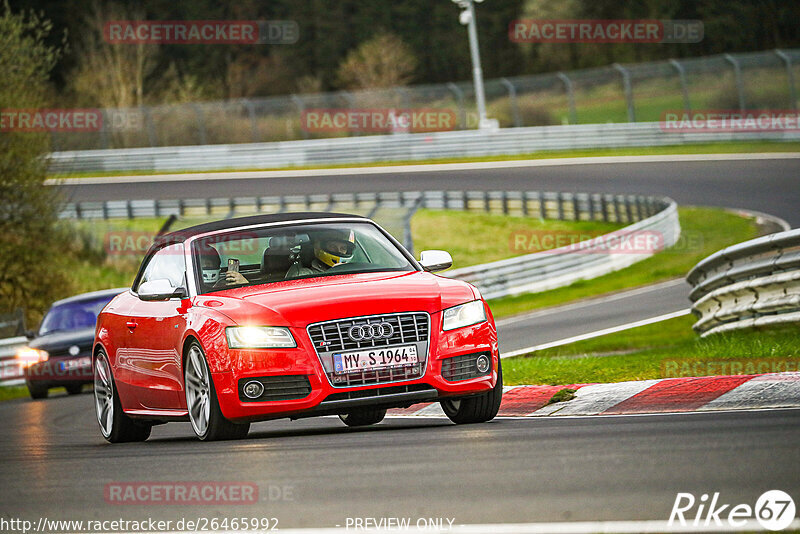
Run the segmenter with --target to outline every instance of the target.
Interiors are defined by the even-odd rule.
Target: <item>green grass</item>
[[[541,220],[537,218],[454,211],[420,210],[412,217],[411,226],[415,250],[441,249],[450,252],[454,261],[454,268],[458,268],[495,261],[532,252],[554,248],[556,246],[544,246],[530,251],[529,244],[554,245],[556,239],[573,240],[581,236],[597,236],[622,228],[622,224],[588,221],[573,221]],[[526,245],[519,246],[514,240],[518,235],[526,238]],[[537,240],[532,241],[531,235]]]
[[[531,355],[503,360],[504,383],[508,385],[527,384],[548,384],[603,383],[682,376],[706,376],[728,374],[755,374],[799,369],[800,361],[800,347],[797,343],[797,327],[729,333],[700,338],[691,328],[696,319],[690,315],[666,321],[571,344],[535,352]]]
[[[19,398],[28,397],[29,395],[27,387],[23,386],[8,386],[6,387],[0,387],[0,401],[4,401]]]
[[[408,160],[384,162],[354,163],[331,165],[307,165],[301,166],[205,170],[204,173],[222,172],[231,172],[266,171],[343,168],[434,164],[524,160],[537,159],[641,155],[756,153],[765,152],[800,152],[800,142],[747,142],[726,142],[646,147],[540,151],[516,155],[449,158],[422,160]],[[133,171],[104,171],[61,174],[51,174],[48,178],[56,180],[76,178],[126,176],[150,176],[164,173],[152,171],[131,170]],[[176,170],[167,174],[187,174],[199,172],[192,170]]]
[[[691,268],[708,255],[727,246],[759,236],[759,229],[754,221],[718,208],[684,207],[679,209],[679,216],[682,229],[682,238],[676,246],[626,268],[591,280],[580,281],[566,287],[545,292],[493,299],[489,303],[493,315],[497,318],[510,316],[533,309],[557,305],[572,301],[627,289],[685,276]]]

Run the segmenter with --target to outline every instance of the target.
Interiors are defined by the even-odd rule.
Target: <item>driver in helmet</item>
[[[247,279],[239,272],[225,272],[225,278],[221,277],[221,259],[219,253],[211,245],[205,244],[200,246],[200,261],[203,286],[208,289],[239,285],[249,283]]]
[[[305,267],[298,261],[291,266],[286,274],[286,278],[291,278],[322,273],[335,266],[345,262],[352,257],[355,247],[355,238],[353,230],[327,230],[315,236],[313,243],[314,257],[309,267]]]

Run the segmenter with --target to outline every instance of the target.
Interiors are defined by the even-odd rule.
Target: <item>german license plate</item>
[[[417,348],[415,345],[394,347],[378,348],[333,354],[334,364],[334,373],[339,374],[345,374],[353,371],[372,370],[418,364]]]
[[[86,367],[91,367],[91,358],[87,356],[87,357],[76,358],[74,359],[64,360],[60,362],[60,371],[68,371],[85,368]]]

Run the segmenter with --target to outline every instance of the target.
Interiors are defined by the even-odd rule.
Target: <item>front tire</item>
[[[184,381],[187,406],[192,427],[199,440],[208,441],[239,439],[244,438],[249,432],[250,423],[239,424],[234,423],[225,418],[221,411],[211,375],[207,362],[201,347],[197,342],[191,342],[184,367]]]
[[[387,409],[374,408],[343,414],[339,414],[339,418],[349,427],[367,426],[379,423],[383,420],[386,414]]]
[[[449,419],[456,424],[461,424],[480,423],[489,421],[495,417],[498,413],[502,398],[503,387],[502,376],[502,369],[498,360],[498,377],[496,386],[491,390],[485,393],[479,395],[458,399],[445,399],[440,402],[443,410]]]
[[[43,399],[48,397],[49,390],[47,386],[33,382],[29,380],[26,380],[26,385],[28,389],[30,395],[32,399]]]
[[[70,395],[74,395],[81,394],[83,390],[83,384],[72,384],[64,386],[69,396]]]
[[[94,387],[95,409],[102,436],[111,443],[132,442],[145,441],[151,434],[151,425],[137,422],[129,417],[123,412],[107,356],[104,351],[100,350],[95,358],[94,371]]]

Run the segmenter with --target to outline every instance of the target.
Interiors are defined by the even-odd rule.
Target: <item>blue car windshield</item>
[[[98,314],[113,297],[113,295],[84,300],[70,302],[54,306],[49,310],[43,320],[38,333],[40,336],[56,332],[77,330],[95,327]]]

